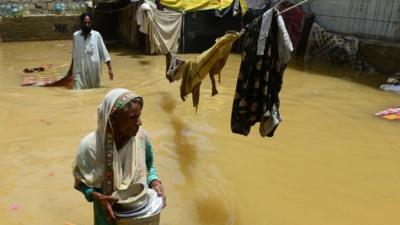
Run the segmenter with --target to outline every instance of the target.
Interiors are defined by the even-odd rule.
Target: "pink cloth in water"
[[[389,108],[382,111],[378,112],[373,115],[378,116],[384,119],[391,120],[400,120],[400,107],[395,107],[393,108]]]

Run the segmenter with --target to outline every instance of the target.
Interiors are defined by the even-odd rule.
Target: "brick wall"
[[[79,16],[77,15],[62,16],[54,15],[50,15],[42,16],[39,15],[35,16],[13,17],[6,17],[0,18],[0,41],[4,42],[9,41],[24,41],[47,40],[56,40],[71,39],[74,31],[78,30],[79,24]]]

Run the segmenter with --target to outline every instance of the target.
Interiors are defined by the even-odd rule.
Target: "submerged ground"
[[[80,139],[96,128],[96,109],[106,92],[113,88],[124,87],[143,95],[145,104],[142,116],[143,125],[150,133],[155,150],[157,168],[166,188],[168,204],[161,217],[161,225],[250,225],[375,225],[379,224],[397,225],[400,218],[398,211],[400,207],[400,126],[398,122],[391,122],[372,116],[375,112],[400,104],[400,96],[378,90],[379,85],[386,80],[383,76],[356,73],[345,68],[330,66],[319,67],[307,72],[292,61],[285,73],[283,88],[280,94],[282,122],[273,138],[261,138],[256,125],[247,138],[230,132],[230,119],[232,103],[241,56],[232,53],[222,73],[222,82],[217,96],[210,97],[211,87],[208,80],[203,83],[199,108],[196,114],[189,97],[185,103],[181,101],[179,95],[179,83],[169,83],[165,78],[165,57],[136,54],[119,48],[110,51],[116,80],[111,82],[103,76],[103,88],[83,91],[73,91],[61,88],[20,87],[21,69],[47,63],[67,66],[70,61],[71,41],[52,41],[46,42],[0,43],[0,176],[0,222],[9,225],[36,224],[41,225],[68,224],[83,225],[92,224],[92,210],[81,194],[73,189],[71,167]]]

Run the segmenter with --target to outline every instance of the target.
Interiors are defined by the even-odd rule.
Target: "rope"
[[[288,8],[284,10],[283,10],[276,15],[280,15],[290,10],[303,4],[309,1],[310,0],[305,0]]]

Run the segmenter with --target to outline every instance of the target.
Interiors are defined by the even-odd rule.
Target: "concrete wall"
[[[378,71],[382,73],[390,74],[399,73],[400,71],[400,44],[391,42],[385,42],[373,40],[361,40],[360,42],[359,51],[360,55],[364,57],[368,62],[371,65]]]
[[[360,37],[389,41],[395,41],[400,42],[400,0],[319,0],[312,0],[304,6],[312,11],[316,16],[316,22],[322,26],[323,28],[337,33],[350,34]]]
[[[79,21],[79,14],[86,9],[81,7],[77,14],[55,15],[53,10],[54,2],[61,2],[67,5],[67,0],[2,0],[12,4],[23,4],[27,2],[34,4],[40,7],[35,11],[40,13],[14,17],[0,17],[0,41],[24,41],[47,40],[54,40],[71,39],[74,31],[78,30],[80,26]],[[136,24],[133,20],[135,13],[133,7],[125,7],[124,5],[112,4],[99,4],[94,12],[92,25],[94,29],[100,32],[105,40],[115,40],[122,38],[123,42],[137,45],[135,39],[137,35],[136,30]],[[79,0],[72,2],[79,4]],[[1,0],[0,0],[0,4],[5,3]],[[117,10],[122,7],[124,10]],[[66,12],[69,13],[68,9]]]
[[[23,41],[46,40],[54,40],[71,39],[73,32],[77,30],[79,26],[79,15],[62,16],[52,15],[46,16],[34,16],[11,18],[0,18],[0,41],[4,42],[7,41]]]
[[[360,38],[359,52],[367,61],[371,65],[380,72],[390,74],[400,72],[400,64],[398,63],[400,59],[400,0],[311,0],[302,7],[306,10],[315,14],[315,21],[328,31],[346,35],[353,35]]]

